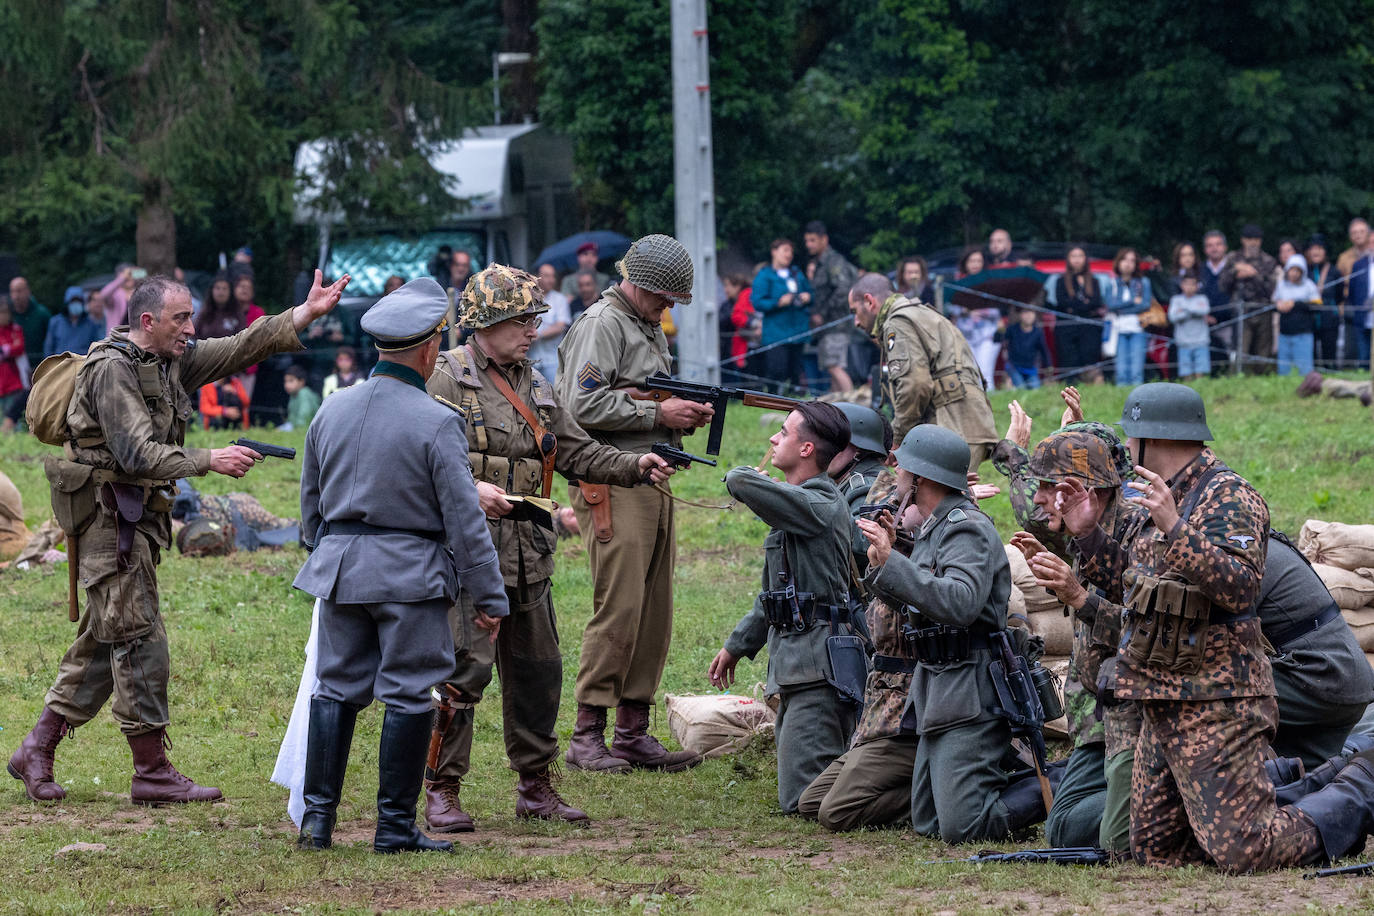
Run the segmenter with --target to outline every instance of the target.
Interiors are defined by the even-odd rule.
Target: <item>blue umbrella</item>
[[[573,270],[577,267],[576,250],[582,245],[588,242],[597,243],[599,250],[598,256],[600,260],[619,258],[628,250],[632,240],[616,232],[605,230],[595,230],[575,234],[546,247],[531,264],[531,269],[536,269],[540,265],[548,263],[561,273]]]

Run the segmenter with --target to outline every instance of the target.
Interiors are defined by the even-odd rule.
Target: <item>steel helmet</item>
[[[964,493],[968,492],[967,474],[971,458],[970,448],[963,438],[952,430],[933,424],[923,424],[912,429],[907,433],[896,452],[897,466],[923,478],[929,479]]]
[[[1214,438],[1206,422],[1205,407],[1201,396],[1193,389],[1181,383],[1146,383],[1133,389],[1126,399],[1120,424],[1127,436],[1132,438],[1183,441],[1209,441]]]
[[[460,299],[461,306],[460,325],[469,330],[483,329],[510,318],[547,312],[549,308],[537,278],[525,271],[499,264],[493,264],[470,277]]]
[[[891,427],[877,411],[863,405],[847,402],[836,402],[835,406],[846,416],[850,425],[850,443],[859,449],[877,454],[885,458],[891,448]]]
[[[685,248],[677,239],[661,234],[652,234],[635,241],[617,265],[621,276],[634,285],[680,304],[691,303],[694,278],[693,261]]]
[[[1087,488],[1107,488],[1120,486],[1122,479],[1110,448],[1100,436],[1086,430],[1068,430],[1062,429],[1039,442],[1029,462],[1029,476],[1042,481],[1057,483],[1071,476],[1079,478]]]

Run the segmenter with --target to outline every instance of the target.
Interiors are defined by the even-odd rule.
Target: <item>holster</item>
[[[589,506],[595,538],[600,543],[608,543],[614,536],[611,512],[609,484],[591,484],[579,481],[578,485],[584,499]]]
[[[117,539],[117,568],[119,572],[127,572],[132,566],[130,559],[138,521],[144,516],[145,489],[137,485],[113,482],[106,482],[100,488],[100,499],[103,506],[115,516]]]

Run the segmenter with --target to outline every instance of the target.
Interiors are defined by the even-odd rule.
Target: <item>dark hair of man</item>
[[[851,288],[849,295],[855,297],[872,296],[880,302],[884,302],[893,294],[894,290],[891,282],[887,276],[878,272],[871,272],[860,277]]]
[[[141,326],[140,316],[146,312],[155,320],[159,319],[168,294],[178,291],[185,291],[189,293],[184,285],[165,275],[147,277],[137,285],[129,298],[128,309],[128,320],[130,327],[135,329]]]
[[[1203,237],[1204,244],[1209,238],[1219,238],[1226,245],[1226,236],[1222,231],[1215,229],[1206,231]]]
[[[822,221],[816,220],[812,220],[805,225],[804,230],[804,234],[812,234],[820,236],[828,236],[827,227]]]
[[[884,447],[884,453],[882,457],[885,459],[892,450],[894,442],[894,431],[892,425],[882,413],[877,413],[882,425],[882,439]]]
[[[284,376],[293,377],[302,382],[308,381],[308,374],[304,367],[298,364],[293,364],[285,371]]]
[[[850,441],[850,427],[847,417],[833,404],[817,401],[799,403],[794,409],[802,417],[802,436],[815,446],[815,457],[818,467],[825,470],[837,454],[847,447]]]
[[[771,252],[776,250],[783,245],[790,247],[795,251],[795,246],[790,239],[779,237],[781,238],[776,238],[771,242],[769,247]]]

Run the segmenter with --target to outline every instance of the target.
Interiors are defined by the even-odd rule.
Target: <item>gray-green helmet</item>
[[[885,458],[891,448],[891,428],[884,418],[874,410],[859,404],[838,401],[835,405],[846,417],[850,425],[850,443],[859,449],[877,454]]]
[[[461,312],[459,319],[461,326],[469,330],[484,329],[510,318],[547,312],[549,308],[537,278],[525,271],[499,264],[493,264],[470,277],[460,299]]]
[[[1127,436],[1132,438],[1183,441],[1209,441],[1214,438],[1206,422],[1205,407],[1201,396],[1193,389],[1181,383],[1146,383],[1133,389],[1127,397],[1123,410],[1121,425]]]
[[[664,234],[653,234],[635,241],[617,265],[621,276],[636,286],[681,304],[690,304],[695,270],[691,257],[685,248],[678,240]]]
[[[963,438],[952,430],[933,424],[924,424],[909,430],[896,452],[897,464],[899,468],[965,493],[969,492],[967,475],[971,457],[970,448]]]

